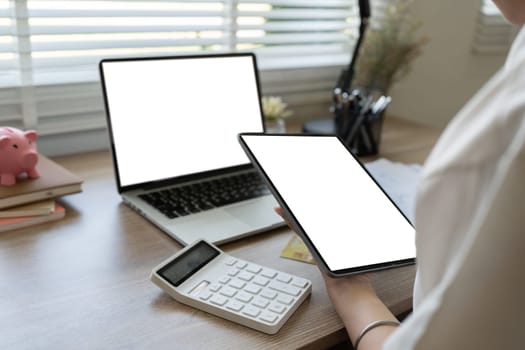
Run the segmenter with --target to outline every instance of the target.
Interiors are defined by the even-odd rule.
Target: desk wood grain
[[[267,335],[235,324],[178,303],[149,281],[149,273],[154,266],[181,248],[179,244],[122,203],[116,191],[110,154],[106,151],[56,158],[58,162],[79,175],[85,180],[82,193],[63,197],[61,201],[67,209],[66,219],[0,235],[0,349],[259,349],[326,348],[346,340],[346,333],[328,298],[320,273],[315,266],[281,258],[280,252],[293,233],[284,228],[264,233],[221,246],[225,251],[236,256],[310,279],[313,283],[312,294],[276,335]],[[393,118],[386,118],[380,155],[397,161],[422,162],[439,135],[438,131]],[[394,313],[399,314],[410,309],[414,266],[373,273],[373,282],[380,296]]]

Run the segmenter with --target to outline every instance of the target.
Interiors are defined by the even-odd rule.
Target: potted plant
[[[411,12],[411,6],[414,0],[386,0],[384,11],[371,19],[370,25],[366,33],[356,64],[354,86],[370,93],[377,92],[386,95],[393,84],[398,81],[408,73],[415,58],[421,54],[421,50],[427,39],[418,35],[418,30],[421,26],[421,22],[415,18]]]
[[[262,96],[262,105],[264,118],[265,120],[266,132],[281,133],[286,132],[286,128],[285,119],[292,115],[294,113],[288,109],[288,105],[283,101],[281,97],[275,96]]]

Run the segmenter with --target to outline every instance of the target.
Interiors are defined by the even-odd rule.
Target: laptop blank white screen
[[[249,162],[237,141],[237,133],[248,131],[263,131],[263,127],[255,68],[251,55],[241,56],[227,56],[111,61],[103,61],[101,65],[105,87],[107,108],[110,116],[113,141],[121,186],[125,186],[244,164]]]
[[[336,137],[301,136],[243,135],[242,138],[280,196],[330,270],[335,271],[356,268],[415,258],[415,230],[380,188]]]

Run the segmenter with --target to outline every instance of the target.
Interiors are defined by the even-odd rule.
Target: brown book
[[[6,208],[29,203],[50,198],[55,198],[63,195],[81,192],[82,179],[57,163],[42,155],[39,155],[39,159],[36,167],[40,175],[38,179],[17,179],[16,185],[8,186],[0,185],[0,209]]]
[[[28,216],[22,217],[4,218],[0,218],[0,233],[10,231],[27,227],[51,221],[54,221],[63,218],[65,215],[65,207],[56,202],[54,211],[49,214],[45,215]]]
[[[4,209],[0,209],[0,218],[8,218],[28,216],[47,215],[53,212],[55,208],[55,200],[51,198],[39,201],[8,208]]]

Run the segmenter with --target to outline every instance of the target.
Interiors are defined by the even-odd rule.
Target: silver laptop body
[[[173,187],[191,185],[237,173],[252,172],[253,168],[237,141],[237,134],[241,132],[264,132],[256,58],[252,53],[232,54],[213,54],[190,56],[107,59],[101,61],[99,66],[105,103],[109,134],[118,191],[124,202],[185,246],[200,238],[219,244],[264,231],[283,225],[283,220],[272,210],[278,204],[269,192],[265,195],[231,204],[172,218],[165,215],[144,200],[146,194]]]

